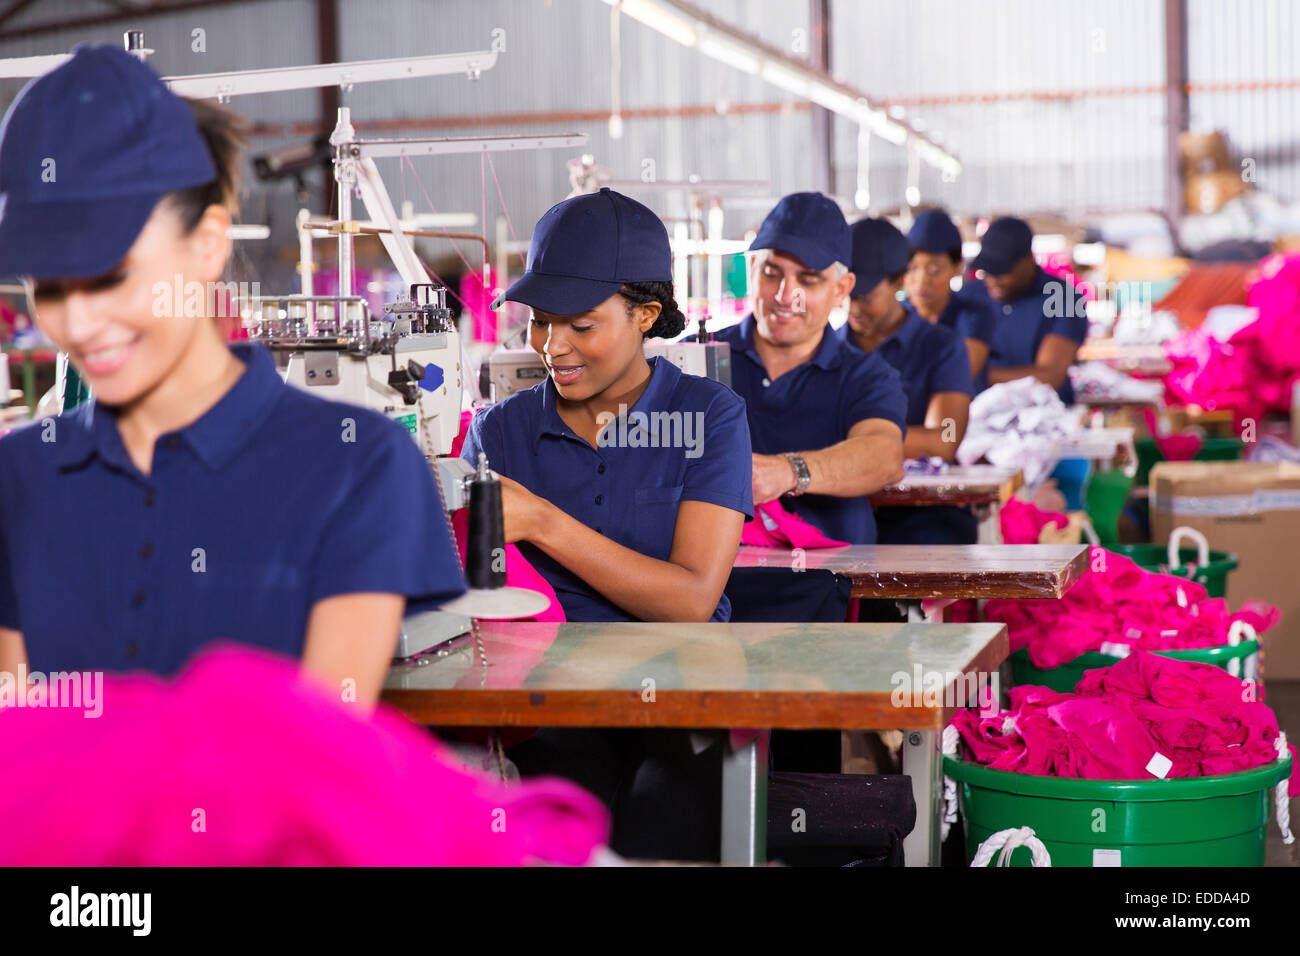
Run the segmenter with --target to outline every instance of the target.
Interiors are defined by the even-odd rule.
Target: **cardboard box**
[[[1243,195],[1249,187],[1242,178],[1240,172],[1230,169],[1204,173],[1197,173],[1187,177],[1185,189],[1185,202],[1187,211],[1200,214],[1210,214],[1218,211],[1229,201]]]
[[[1227,138],[1222,132],[1199,133],[1181,132],[1178,141],[1180,158],[1183,175],[1188,176],[1233,168],[1229,155]]]
[[[1150,472],[1152,540],[1165,543],[1173,529],[1184,524],[1204,533],[1211,549],[1238,554],[1240,566],[1229,574],[1227,600],[1234,611],[1249,599],[1267,601],[1281,609],[1281,622],[1263,637],[1265,679],[1300,679],[1300,548],[1300,463],[1202,462],[1160,462]]]

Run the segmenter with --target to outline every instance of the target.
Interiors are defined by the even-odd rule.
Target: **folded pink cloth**
[[[1066,527],[1069,520],[1066,515],[1042,510],[1031,503],[1012,497],[1001,507],[999,517],[1003,542],[1007,544],[1038,544],[1042,527],[1050,524],[1058,529]]]
[[[1139,651],[1111,666],[1086,672],[1073,693],[1059,693],[1044,687],[1020,686],[1010,689],[1011,710],[983,718],[975,710],[961,710],[954,719],[970,760],[995,769],[1043,775],[1097,779],[1150,779],[1161,774],[1148,769],[1153,757],[1162,756],[1171,764],[1163,775],[1172,778],[1214,775],[1256,768],[1277,759],[1278,725],[1272,709],[1248,693],[1245,682],[1212,665],[1183,661]],[[1292,758],[1289,793],[1300,795],[1300,766],[1295,747],[1288,745]]]
[[[545,780],[508,786],[458,768],[430,734],[383,704],[367,719],[329,690],[301,678],[299,663],[250,648],[225,645],[203,651],[173,683],[146,674],[105,677],[101,717],[88,719],[80,708],[10,708],[0,710],[0,759],[8,784],[0,790],[0,818],[6,822],[0,864],[13,866],[216,865],[517,865],[537,860],[582,865],[608,837],[608,815],[599,800],[567,782]]]
[[[756,506],[754,520],[743,524],[741,544],[782,548],[794,548],[811,549],[847,546],[848,542],[839,541],[826,537],[815,527],[797,515],[785,510],[777,499]]]
[[[1034,666],[1046,669],[1067,663],[1085,652],[1101,650],[1104,643],[1148,651],[1216,647],[1227,643],[1230,628],[1238,619],[1249,624],[1261,635],[1281,619],[1276,606],[1248,600],[1237,613],[1231,613],[1224,598],[1209,599],[1203,586],[1181,577],[1149,572],[1122,555],[1094,547],[1089,568],[1062,598],[1041,600],[989,600],[985,606],[985,621],[1006,623],[1012,651],[1027,648]]]

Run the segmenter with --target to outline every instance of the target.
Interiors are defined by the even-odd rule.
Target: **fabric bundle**
[[[1042,529],[1049,525],[1058,530],[1066,527],[1069,523],[1069,518],[1064,514],[1041,510],[1033,504],[1016,498],[1011,498],[1001,507],[999,517],[1002,537],[1004,544],[1036,544],[1040,542]]]
[[[0,757],[11,784],[0,790],[0,818],[9,823],[0,851],[0,864],[18,866],[225,865],[514,865],[536,861],[583,865],[605,843],[610,820],[600,800],[562,780],[543,780],[510,786],[460,769],[447,750],[420,727],[383,705],[368,717],[340,699],[340,692],[303,679],[298,662],[243,647],[225,646],[203,651],[173,683],[144,674],[105,677],[102,688],[102,714],[93,718],[72,707],[13,707],[0,709]]]
[[[1247,601],[1239,612],[1231,613],[1225,598],[1209,599],[1204,587],[1188,579],[1147,571],[1123,555],[1094,547],[1089,569],[1061,599],[989,600],[985,607],[985,620],[1006,623],[1012,651],[1027,648],[1032,663],[1042,670],[1060,666],[1087,652],[1104,650],[1117,655],[1132,652],[1214,647],[1226,644],[1232,624],[1240,620],[1250,625],[1260,635],[1281,618],[1277,608],[1262,602]]]
[[[823,548],[847,546],[848,542],[828,538],[818,529],[800,517],[786,510],[777,499],[755,506],[754,520],[745,523],[742,528],[741,544],[781,548]]]
[[[1058,455],[1057,444],[1077,438],[1081,428],[1075,416],[1061,401],[1055,390],[1034,378],[1026,377],[1015,381],[993,385],[975,397],[970,406],[970,419],[964,439],[956,454],[958,464],[969,465],[983,459],[995,465],[1022,468],[1027,485],[1033,487],[1055,467]]]
[[[996,770],[1074,778],[1129,780],[1207,776],[1242,771],[1266,765],[1279,757],[1279,729],[1272,709],[1254,698],[1254,688],[1213,665],[1184,661],[1138,652],[1110,667],[1088,671],[1072,693],[1060,693],[1039,686],[1018,686],[1010,689],[1011,710],[982,718],[975,710],[960,710],[953,722],[965,747],[966,759]],[[1288,747],[1292,755],[1291,794],[1300,793],[1300,774],[1294,745]]]
[[[1157,401],[1164,393],[1164,387],[1160,381],[1136,378],[1101,361],[1088,361],[1071,366],[1068,371],[1071,383],[1078,398],[1103,398],[1133,401]]]

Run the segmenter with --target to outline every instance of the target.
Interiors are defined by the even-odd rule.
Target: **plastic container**
[[[1203,534],[1191,527],[1181,526],[1172,530],[1168,545],[1119,545],[1111,549],[1130,558],[1147,570],[1189,578],[1206,588],[1208,596],[1212,598],[1226,598],[1227,575],[1239,565],[1239,558],[1235,553],[1210,550]],[[1196,548],[1181,548],[1183,538],[1189,538],[1195,542]]]
[[[1079,511],[1085,509],[1083,492],[1092,470],[1092,461],[1085,458],[1067,458],[1060,460],[1050,476],[1056,480],[1058,489],[1066,499],[1066,511]]]
[[[1095,472],[1088,481],[1085,493],[1085,500],[1088,516],[1102,546],[1114,549],[1118,541],[1118,521],[1135,480],[1119,470]]]
[[[1114,665],[1119,658],[1098,652],[1087,652],[1056,668],[1041,669],[1034,666],[1026,649],[1022,648],[1009,656],[1013,685],[1042,685],[1060,692],[1072,692],[1086,671]],[[1259,640],[1245,640],[1238,644],[1199,649],[1170,650],[1154,652],[1163,656],[1213,665],[1232,672],[1232,661],[1241,661],[1237,672],[1245,676],[1252,676],[1255,669],[1251,659],[1259,650]]]
[[[1289,758],[1235,774],[1192,778],[1109,781],[1038,776],[987,769],[946,755],[943,772],[957,782],[969,861],[974,858],[980,844],[1000,829],[1030,826],[1046,847],[1053,866],[1080,867],[1102,866],[1231,867],[1263,866],[1273,787],[1290,775]],[[1013,866],[1029,866],[1030,850],[1017,847],[1010,860]]]

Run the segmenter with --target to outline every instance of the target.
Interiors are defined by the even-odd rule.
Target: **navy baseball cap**
[[[1012,217],[1003,217],[992,222],[981,239],[981,250],[972,262],[971,267],[995,276],[1008,273],[1017,262],[1032,252],[1032,230],[1025,221]]]
[[[538,222],[532,234],[525,273],[507,289],[500,299],[515,301],[554,315],[574,315],[589,311],[619,291],[627,282],[672,281],[671,252],[666,227],[651,209],[628,197],[605,187],[594,194],[575,196],[554,205]]]
[[[947,253],[954,249],[961,251],[962,239],[959,230],[946,213],[938,208],[921,212],[916,218],[907,236],[909,242],[915,250],[933,254]]]
[[[847,222],[840,208],[833,200],[818,192],[799,192],[783,197],[764,220],[749,250],[771,249],[795,256],[809,269],[820,271],[838,261],[848,266],[852,253],[852,242]]]
[[[190,107],[169,90],[153,69],[119,47],[101,44],[77,46],[66,62],[30,82],[13,102],[0,127],[0,274],[52,278],[83,278],[105,273],[123,260],[159,201],[165,194],[215,181],[217,171]]]
[[[906,270],[913,251],[907,239],[894,225],[882,218],[859,220],[851,228],[852,245],[851,260],[851,270],[857,279],[850,297],[866,296],[887,276],[895,275]]]

